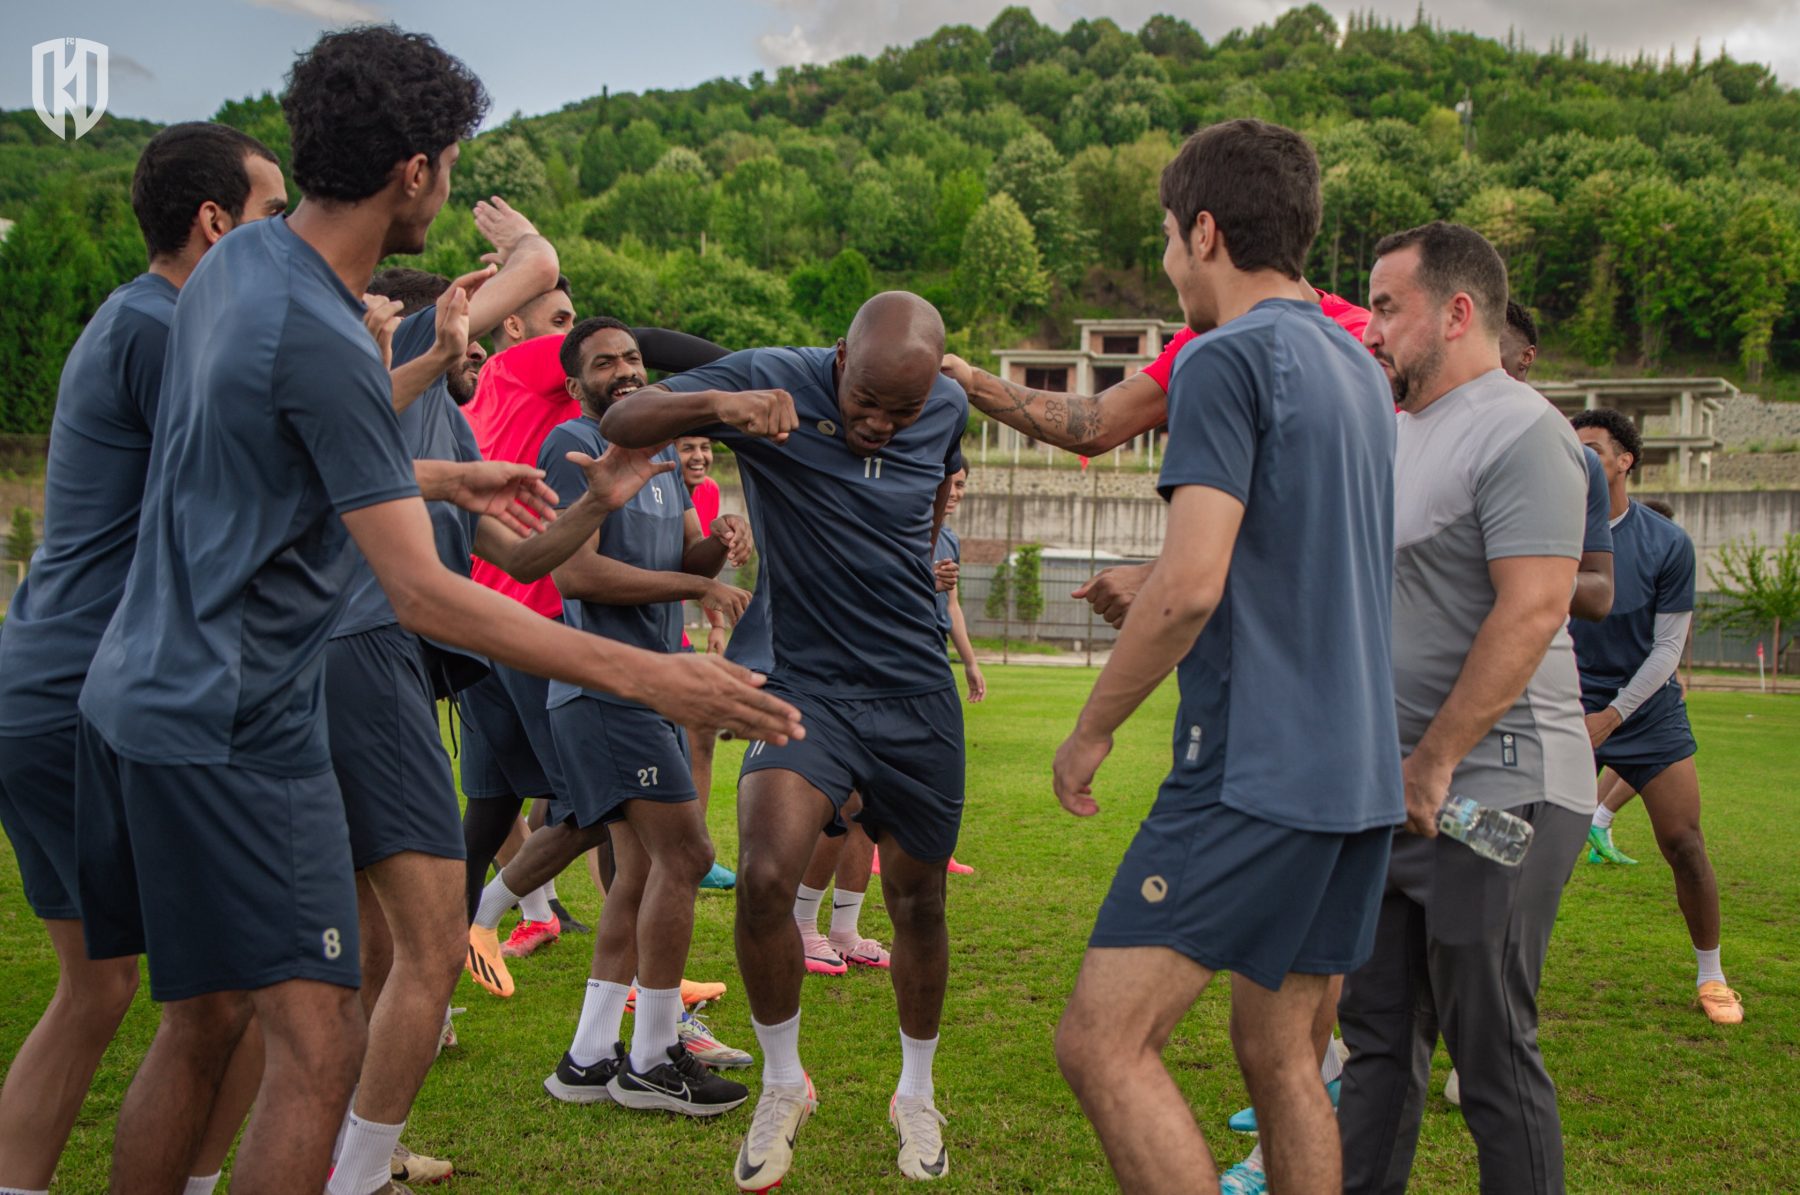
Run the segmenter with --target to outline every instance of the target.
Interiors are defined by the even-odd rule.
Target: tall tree
[[[958,285],[965,309],[974,320],[990,315],[1009,316],[1027,309],[1041,307],[1048,299],[1048,284],[1030,223],[1010,196],[1001,193],[988,199],[967,226],[957,270]]]

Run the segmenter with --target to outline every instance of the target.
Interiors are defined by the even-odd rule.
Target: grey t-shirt
[[[323,654],[354,559],[340,514],[419,493],[391,403],[390,378],[363,322],[363,304],[281,217],[236,228],[206,254],[184,288],[172,328],[136,551],[120,604],[100,643],[80,699],[81,711],[119,754],[141,763],[225,765],[287,776],[315,775],[331,768],[323,711]]]
[[[1588,480],[1582,449],[1566,419],[1534,390],[1496,369],[1446,394],[1419,414],[1398,413],[1394,598],[1394,682],[1402,751],[1410,755],[1453,688],[1482,623],[1496,602],[1487,562],[1514,556],[1555,556],[1578,560],[1583,551]],[[1493,808],[1508,808],[1544,800],[1577,812],[1591,812],[1595,803],[1592,754],[1585,731],[1572,641],[1565,625],[1557,632],[1524,692],[1455,770],[1451,791]]]

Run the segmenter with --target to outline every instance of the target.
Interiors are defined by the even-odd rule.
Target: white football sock
[[[353,1087],[349,1100],[345,1107],[338,1132],[332,1150],[331,1156],[334,1167],[340,1157],[353,1112],[357,1087]]]
[[[0,1195],[49,1195],[48,1189],[30,1189],[7,1187],[0,1187]]]
[[[405,1123],[387,1125],[365,1120],[352,1115],[341,1155],[327,1187],[327,1195],[365,1195],[381,1189],[391,1181],[390,1163]]]
[[[630,1064],[634,1073],[643,1074],[657,1066],[669,1062],[668,1049],[678,1043],[677,1027],[682,1007],[679,986],[668,989],[654,989],[638,986],[635,1021],[630,1050]]]
[[[519,901],[520,896],[508,888],[501,872],[483,890],[474,920],[475,924],[487,929],[495,929],[506,912]]]
[[[794,918],[803,934],[817,934],[817,922],[818,912],[825,890],[811,888],[802,884],[798,888],[794,906]]]
[[[1592,820],[1592,825],[1603,830],[1610,828],[1616,815],[1615,811],[1602,804],[1596,807]]]
[[[789,1019],[776,1025],[765,1025],[752,1018],[752,1025],[764,1056],[763,1086],[801,1086],[807,1081],[798,1052],[800,1012]]]
[[[188,1176],[182,1195],[212,1195],[222,1175],[222,1171],[206,1176]]]
[[[896,1094],[902,1097],[921,1097],[929,1099],[933,1096],[932,1064],[939,1039],[935,1037],[925,1040],[910,1038],[903,1031],[900,1035],[902,1048],[903,1066]]]
[[[590,979],[587,983],[581,1014],[570,1051],[571,1058],[577,1065],[585,1068],[614,1055],[614,1047],[621,1039],[621,1023],[630,989],[627,985]]]
[[[1709,981],[1726,982],[1720,960],[1720,948],[1716,947],[1710,950],[1701,950],[1697,948],[1694,951],[1697,963],[1697,987]]]
[[[847,892],[840,888],[833,893],[832,911],[829,937],[834,940],[853,942],[860,940],[859,918],[866,894],[862,892]]]
[[[542,888],[546,901],[554,901],[558,899],[554,878],[545,883]]]
[[[1328,1047],[1320,1068],[1321,1078],[1327,1084],[1339,1078],[1343,1070],[1343,1063],[1340,1056],[1335,1039],[1328,1043]]]
[[[520,897],[520,914],[525,920],[539,922],[548,922],[553,915],[549,905],[548,884]]]

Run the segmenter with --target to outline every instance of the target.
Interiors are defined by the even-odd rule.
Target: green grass
[[[1707,834],[1725,905],[1725,966],[1748,1006],[1745,1026],[1716,1029],[1692,1008],[1692,953],[1639,804],[1619,816],[1617,840],[1645,863],[1634,870],[1579,865],[1565,896],[1542,993],[1544,1053],[1560,1085],[1571,1191],[1771,1191],[1792,1189],[1800,1169],[1800,880],[1794,869],[1793,741],[1800,732],[1800,701],[1749,694],[1697,694],[1691,699],[1707,803]],[[1080,823],[1062,814],[1048,791],[1048,761],[1093,677],[1083,670],[991,666],[988,702],[968,708],[969,798],[959,857],[979,870],[951,883],[952,978],[936,1077],[954,1165],[945,1189],[990,1192],[1107,1190],[1111,1184],[1095,1139],[1053,1066],[1050,1040],[1104,887],[1165,769],[1173,692],[1166,686],[1124,731],[1100,779],[1101,817]],[[519,994],[503,1003],[464,983],[458,990],[460,1047],[438,1061],[406,1133],[413,1147],[457,1160],[453,1192],[730,1190],[728,1171],[748,1110],[708,1123],[554,1104],[539,1086],[571,1037],[587,965],[586,940],[572,937],[515,968]],[[806,980],[802,1052],[823,1098],[786,1189],[796,1194],[900,1189],[884,1109],[899,1067],[891,993],[880,974]],[[1167,1058],[1218,1156],[1233,1162],[1249,1145],[1224,1127],[1245,1096],[1226,1038],[1227,995],[1220,984],[1185,1019]],[[58,1191],[101,1190],[115,1109],[155,1026],[155,1008],[141,1000],[106,1058],[65,1158]],[[10,982],[0,1000],[0,1057],[10,1058],[55,981],[51,951],[22,901],[10,861],[0,863],[0,921]],[[1423,1192],[1475,1192],[1474,1149],[1458,1114],[1438,1095],[1448,1064],[1440,1052],[1411,1189]],[[725,1041],[755,1047],[731,955],[731,896],[701,896],[689,975],[734,983],[712,1022]],[[736,857],[732,783],[742,745],[721,744],[712,820],[721,859]],[[576,869],[560,884],[564,899],[591,920],[599,904]],[[864,931],[886,937],[886,920],[872,900]]]

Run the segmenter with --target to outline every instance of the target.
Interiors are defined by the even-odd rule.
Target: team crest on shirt
[[[1146,902],[1154,904],[1159,903],[1165,899],[1168,893],[1168,886],[1166,881],[1161,875],[1153,875],[1144,880],[1141,887],[1141,895]]]
[[[837,433],[837,428],[834,422],[828,419],[818,421],[817,427],[820,432],[828,436],[833,436]]]

